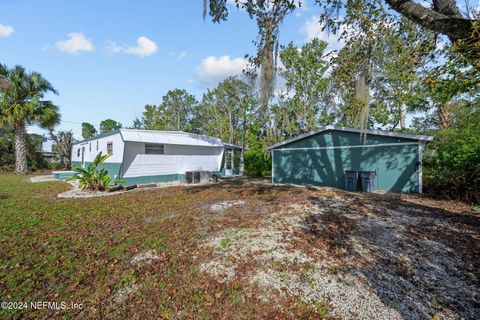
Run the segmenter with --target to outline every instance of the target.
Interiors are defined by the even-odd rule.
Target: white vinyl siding
[[[83,144],[85,147],[85,162],[92,162],[100,151],[104,155],[108,153],[107,147],[107,143],[111,141],[113,149],[113,154],[108,158],[106,162],[111,163],[121,163],[123,158],[123,153],[124,143],[119,133],[108,136],[102,137],[88,142],[75,144],[72,148],[72,161],[81,161],[81,153],[77,155],[77,151]],[[91,142],[92,144],[96,144],[96,148],[92,146],[91,151],[89,151],[89,147],[86,145]]]
[[[123,177],[127,178],[132,177],[161,175],[174,174],[178,173],[183,174],[187,171],[219,171],[223,155],[223,148],[219,147],[183,146],[179,145],[164,145],[164,154],[145,154],[145,144],[136,142],[125,142],[124,172]]]
[[[132,177],[151,176],[173,174],[183,174],[187,171],[219,171],[222,163],[224,147],[222,141],[210,137],[180,133],[148,132],[144,135],[144,131],[122,130],[121,132],[75,144],[72,148],[72,161],[81,162],[81,152],[77,156],[77,149],[85,146],[84,162],[88,163],[92,162],[98,153],[107,154],[107,143],[112,142],[113,154],[107,159],[106,163],[122,163],[121,176],[127,178]],[[163,145],[163,155],[159,150],[154,154],[147,154],[149,148],[144,144],[152,144],[158,146]],[[124,141],[123,133],[130,137],[134,133],[146,141]],[[92,150],[89,151],[88,143],[92,143]]]

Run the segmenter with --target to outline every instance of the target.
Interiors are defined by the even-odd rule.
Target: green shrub
[[[85,169],[79,166],[74,167],[73,169],[77,174],[67,179],[67,181],[78,180],[79,182],[79,186],[81,189],[96,190],[104,190],[109,187],[113,186],[112,180],[108,175],[108,169],[100,169],[99,167],[105,160],[111,156],[111,154],[103,155],[101,151],[95,158],[93,162]],[[121,182],[119,179],[114,182]]]
[[[0,128],[0,169],[8,171],[13,171],[15,166],[15,158],[13,129],[7,126]],[[27,162],[29,170],[34,171],[47,168],[47,163],[41,153],[42,141],[42,137],[34,134],[30,134],[26,136],[27,148]]]
[[[261,177],[266,175],[270,172],[271,168],[271,160],[266,152],[262,150],[257,149],[253,149],[245,152],[245,173],[250,176]]]
[[[431,195],[445,198],[462,200],[474,203],[480,203],[480,107],[477,105],[468,110],[464,109],[461,114],[456,114],[451,127],[438,132],[435,136],[435,140],[427,148],[424,160],[424,180],[425,192]]]
[[[50,162],[47,164],[47,168],[53,170],[57,170],[66,168],[65,167],[65,165],[59,162]]]

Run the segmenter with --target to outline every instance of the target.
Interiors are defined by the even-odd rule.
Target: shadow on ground
[[[306,235],[315,239],[314,246],[324,249],[331,258],[337,260],[341,273],[364,277],[368,285],[385,304],[394,308],[406,319],[429,319],[438,314],[450,319],[460,318],[467,319],[476,319],[480,313],[480,286],[479,282],[480,258],[480,217],[464,213],[455,213],[439,208],[405,202],[400,195],[358,195],[339,191],[346,201],[333,200],[313,195],[309,198],[310,202],[318,208],[317,212],[304,219],[303,224]]]

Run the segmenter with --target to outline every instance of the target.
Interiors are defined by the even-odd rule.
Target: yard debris
[[[107,192],[115,192],[120,191],[125,189],[126,188],[122,185],[117,185],[106,189]]]

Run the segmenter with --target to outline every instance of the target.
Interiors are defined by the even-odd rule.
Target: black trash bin
[[[375,181],[376,175],[375,171],[361,171],[360,174],[360,178],[361,190],[364,192],[371,192],[375,191]]]
[[[358,172],[354,170],[346,170],[345,173],[345,190],[353,192],[357,191],[358,179]]]

